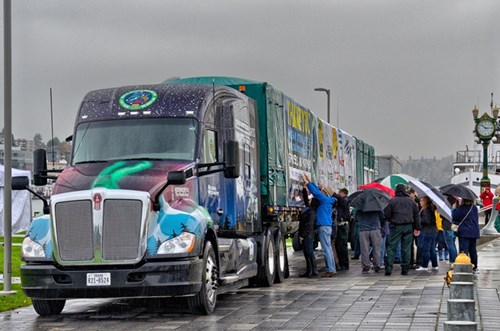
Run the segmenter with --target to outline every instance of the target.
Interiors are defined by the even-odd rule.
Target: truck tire
[[[275,283],[282,283],[284,280],[287,267],[287,258],[286,245],[282,231],[278,229],[275,234],[275,245],[276,249],[275,268],[276,272],[275,273]]]
[[[300,251],[302,250],[302,246],[301,245],[299,236],[298,231],[294,233],[292,239],[292,246],[294,251]]]
[[[216,304],[218,280],[218,270],[216,257],[214,249],[210,241],[206,241],[203,258],[202,286],[200,291],[194,296],[188,298],[188,305],[191,312],[198,315],[208,315],[213,312]]]
[[[36,299],[32,299],[33,308],[40,316],[57,315],[61,313],[65,305],[66,300],[56,300]]]
[[[275,259],[276,254],[275,249],[275,242],[270,230],[265,234],[261,255],[259,253],[258,270],[256,281],[256,285],[262,287],[269,287],[273,285],[275,277],[276,270]]]

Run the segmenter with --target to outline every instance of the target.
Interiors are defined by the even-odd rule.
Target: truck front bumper
[[[27,264],[21,266],[21,273],[22,289],[28,297],[37,298],[56,298],[60,299],[79,298],[141,297],[181,296],[195,294],[201,290],[201,278],[203,266],[203,259],[195,258],[195,259],[170,261],[166,262],[148,262],[137,268],[128,268],[108,266],[104,266],[98,270],[94,268],[90,269],[79,268],[75,270],[65,270],[53,265]],[[87,286],[87,273],[110,273],[111,285],[105,286]]]

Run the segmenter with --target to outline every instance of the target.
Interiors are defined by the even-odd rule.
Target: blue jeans
[[[446,245],[446,247],[449,253],[449,263],[451,263],[455,262],[455,258],[457,257],[457,251],[455,243],[455,235],[453,231],[451,230],[443,230],[443,235]]]
[[[385,260],[386,248],[387,236],[383,236],[381,242],[381,264],[384,265],[385,265]]]
[[[332,226],[318,226],[318,234],[322,250],[323,255],[325,260],[325,268],[326,272],[336,272],[335,264],[333,256],[333,251],[331,246],[331,242]]]
[[[419,237],[418,243],[422,250],[422,267],[427,268],[430,259],[433,267],[438,267],[438,264],[436,252],[436,241],[438,233],[426,233],[422,232]]]
[[[462,252],[468,255],[469,255],[472,264],[474,269],[478,268],[477,264],[478,262],[477,249],[476,245],[477,239],[475,238],[470,238],[458,237],[459,244],[459,248],[460,252]]]

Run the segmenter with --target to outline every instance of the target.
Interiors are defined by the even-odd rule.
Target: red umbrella
[[[392,189],[381,184],[377,182],[373,182],[359,186],[359,189],[368,189],[372,188],[380,190],[389,193],[393,198],[395,195],[395,191]]]

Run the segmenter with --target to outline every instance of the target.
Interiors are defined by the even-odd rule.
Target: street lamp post
[[[317,88],[313,89],[316,91],[325,92],[327,95],[327,120],[328,124],[332,124],[330,122],[330,89],[322,88]]]
[[[496,141],[497,121],[499,110],[496,106],[492,109],[492,113],[493,117],[485,112],[482,116],[478,117],[479,111],[476,106],[475,106],[472,112],[475,123],[475,134],[477,138],[477,142],[481,141],[483,149],[483,176],[480,183],[481,193],[486,187],[490,187],[490,180],[488,176],[488,146],[491,140]]]

